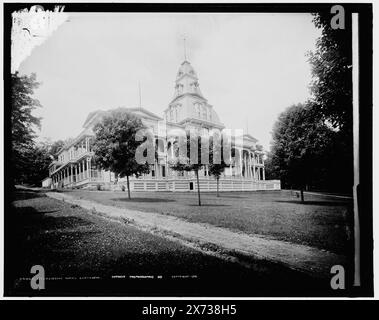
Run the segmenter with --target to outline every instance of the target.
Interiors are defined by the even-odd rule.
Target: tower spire
[[[184,34],[183,38],[184,52],[184,61],[187,61],[187,57],[186,46],[186,38]]]
[[[141,88],[140,81],[138,82],[139,92],[139,108],[141,108]]]

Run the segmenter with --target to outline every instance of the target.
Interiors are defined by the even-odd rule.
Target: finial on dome
[[[183,39],[184,53],[184,61],[187,61],[187,57],[186,42],[186,38],[184,34]]]
[[[141,104],[141,85],[139,80],[138,84],[139,92],[139,107],[141,110],[142,105]]]

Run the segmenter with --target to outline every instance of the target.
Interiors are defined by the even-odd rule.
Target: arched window
[[[202,117],[203,119],[207,119],[207,108],[204,106],[202,106]]]
[[[196,114],[198,118],[201,118],[201,104],[199,103],[195,103],[195,108]]]

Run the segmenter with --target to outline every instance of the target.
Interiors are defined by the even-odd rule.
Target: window
[[[198,83],[196,82],[192,82],[191,84],[191,88],[192,92],[197,93],[198,89],[197,91]]]
[[[165,167],[163,164],[162,169],[162,177],[165,177],[166,176]]]
[[[203,106],[202,111],[202,117],[203,119],[207,119],[207,110],[205,106]]]
[[[202,117],[201,116],[201,104],[199,103],[195,103],[195,110],[198,118]]]
[[[183,85],[181,84],[177,84],[177,94],[181,94],[183,90]]]

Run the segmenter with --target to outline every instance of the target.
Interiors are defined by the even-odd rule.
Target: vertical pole
[[[354,264],[354,286],[361,286],[360,269],[360,228],[358,200],[358,187],[360,182],[359,169],[359,56],[358,13],[352,13],[352,58],[353,66],[352,70],[353,78],[353,135],[354,159],[354,184],[353,188],[354,208],[354,251],[355,255]]]
[[[89,160],[88,164],[89,162],[89,179],[91,179],[92,171],[91,173],[92,167],[92,157],[90,157]]]
[[[199,178],[199,174],[198,170],[195,170],[196,177],[197,181],[198,201],[199,206],[201,206],[201,202],[200,189]]]

